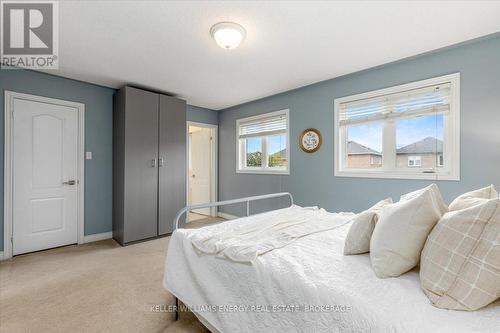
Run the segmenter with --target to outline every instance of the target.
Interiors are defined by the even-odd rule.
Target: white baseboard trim
[[[85,235],[83,241],[83,243],[87,243],[94,242],[107,239],[111,239],[112,237],[112,232],[107,232],[103,233],[89,235]]]
[[[106,233],[102,233],[89,235],[84,236],[83,243],[88,243],[112,238],[112,232],[104,232]],[[2,251],[0,251],[0,261],[7,259],[8,258],[4,258],[4,252]]]
[[[225,219],[230,220],[240,218],[237,216],[221,212],[218,212],[218,216]]]

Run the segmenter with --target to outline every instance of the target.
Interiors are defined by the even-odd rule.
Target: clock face
[[[314,152],[319,149],[319,148],[321,144],[321,137],[320,132],[314,129],[307,129],[302,134],[300,142],[302,150],[306,152]]]

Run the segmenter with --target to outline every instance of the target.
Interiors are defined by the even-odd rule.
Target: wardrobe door
[[[125,166],[125,87],[115,93],[113,107],[113,211],[112,215],[113,221],[113,238],[122,245],[124,244],[124,230],[125,210],[124,206]]]
[[[173,221],[176,213],[186,205],[186,101],[164,95],[160,95],[159,130],[159,201],[158,211],[159,213],[158,226],[160,235],[173,232]]]
[[[125,214],[124,243],[157,236],[157,221],[158,161],[158,121],[159,95],[130,87],[126,87],[125,118],[125,183],[124,190],[125,194],[124,203]]]

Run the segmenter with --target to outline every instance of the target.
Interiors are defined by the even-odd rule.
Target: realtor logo
[[[1,58],[2,68],[15,68],[17,67],[35,69],[58,69],[58,3],[54,1],[34,1],[30,2],[22,1],[1,1],[1,15],[2,21],[1,30]]]

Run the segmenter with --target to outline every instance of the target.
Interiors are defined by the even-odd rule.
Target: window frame
[[[242,118],[236,120],[236,162],[236,174],[259,174],[282,175],[290,175],[290,150],[291,146],[290,141],[290,128],[289,109],[283,109],[281,110],[264,113],[250,117]],[[286,140],[286,154],[287,164],[285,169],[278,169],[265,166],[259,167],[242,167],[242,155],[246,148],[241,144],[239,136],[240,136],[240,124],[247,122],[272,117],[279,116],[284,114],[286,121],[286,130],[285,134]],[[269,135],[259,137],[262,138],[262,146],[263,164],[267,165],[269,156],[267,150],[267,143]]]
[[[437,155],[437,167],[444,167],[444,156],[442,153]]]
[[[421,167],[422,165],[422,156],[418,155],[408,155],[407,158],[407,166],[410,167]],[[410,164],[410,162],[413,162],[413,164]],[[418,163],[418,164],[416,163],[417,161]]]
[[[378,155],[371,155],[370,158],[370,165],[381,165],[382,163],[382,157]],[[378,163],[375,163],[376,162]]]
[[[334,140],[334,177],[349,177],[372,178],[441,180],[460,181],[460,72],[447,75],[390,87],[349,96],[334,99],[334,127],[335,131]],[[450,108],[449,115],[443,117],[443,155],[445,167],[437,167],[432,171],[408,168],[409,169],[398,168],[395,163],[397,156],[382,156],[382,168],[356,169],[347,167],[346,152],[347,126],[340,126],[340,108],[342,104],[362,99],[375,98],[383,95],[396,94],[402,92],[445,83],[450,83],[451,87],[450,94]],[[395,133],[387,133],[383,131],[383,147],[392,147],[395,151],[396,145]],[[386,165],[393,165],[392,169]]]

